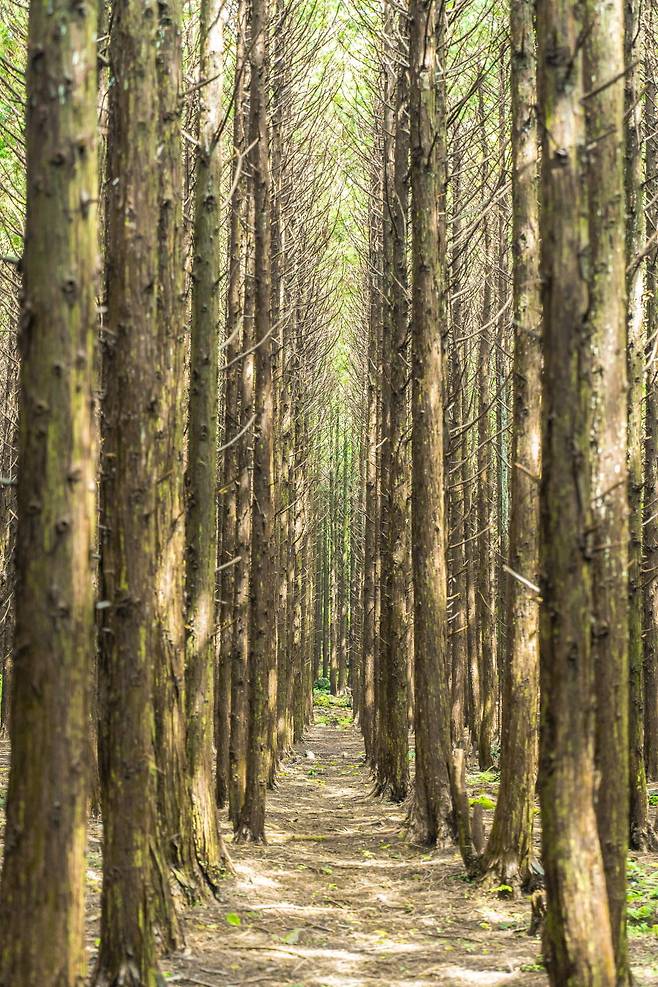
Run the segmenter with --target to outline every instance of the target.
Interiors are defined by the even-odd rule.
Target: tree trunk
[[[200,78],[206,83],[199,91],[199,145],[197,154],[194,213],[188,437],[188,460],[186,478],[186,622],[187,626],[186,673],[188,726],[187,749],[193,808],[194,838],[198,862],[211,888],[217,890],[224,857],[215,802],[213,778],[215,647],[217,624],[216,601],[217,529],[218,371],[220,309],[219,284],[221,268],[220,234],[221,162],[218,130],[222,117],[223,3],[219,0],[203,0],[200,10],[199,38]],[[225,768],[227,750],[218,754],[219,771]]]
[[[254,358],[252,351],[254,339],[254,268],[253,241],[246,244],[244,316],[242,321],[240,387],[240,402],[239,481],[237,507],[237,563],[235,597],[236,614],[233,633],[230,759],[230,817],[235,829],[238,824],[245,806],[247,776],[247,753],[249,718],[249,665],[250,637],[249,614],[250,586],[250,554],[252,515],[253,416],[254,406]],[[249,188],[245,213],[247,229],[253,229],[253,196]]]
[[[85,847],[88,791],[89,667],[94,648],[94,596],[92,555],[95,545],[97,445],[94,405],[97,319],[96,302],[98,268],[96,100],[96,10],[93,5],[76,10],[57,0],[48,7],[33,3],[29,17],[27,79],[27,212],[23,261],[24,289],[21,337],[15,657],[12,700],[13,726],[4,856],[0,897],[0,983],[17,987],[77,987],[86,977],[84,914]]]
[[[615,983],[615,966],[604,871],[594,806],[594,675],[591,644],[592,596],[591,535],[591,358],[588,320],[589,286],[581,260],[588,250],[586,176],[580,171],[587,154],[581,64],[581,41],[584,29],[580,9],[556,0],[547,0],[541,7],[537,25],[542,144],[541,249],[544,327],[544,367],[540,549],[543,601],[540,634],[541,706],[540,790],[544,864],[547,890],[546,959],[551,983],[557,987],[608,987]]]
[[[391,52],[390,89],[385,101],[390,108],[390,119],[385,125],[384,231],[385,235],[385,294],[386,316],[384,327],[383,385],[386,407],[384,419],[386,432],[382,453],[383,514],[382,540],[384,591],[382,614],[382,674],[383,680],[381,748],[378,766],[378,789],[396,802],[405,800],[409,782],[408,752],[407,667],[406,558],[408,534],[404,439],[407,427],[407,353],[408,327],[407,217],[409,200],[409,132],[408,23],[407,12],[403,11],[399,17]],[[390,8],[391,33],[395,25],[394,10]]]
[[[501,734],[501,780],[492,829],[484,858],[484,869],[493,871],[500,882],[513,886],[526,883],[530,877],[538,745],[539,681],[539,616],[538,595],[528,584],[538,584],[539,488],[541,469],[541,313],[540,304],[537,163],[536,74],[533,6],[526,0],[512,0],[510,15],[512,54],[512,146],[514,363],[513,368],[513,434],[509,552],[511,573],[506,591],[508,651],[504,668]]]
[[[225,409],[223,440],[225,447],[222,468],[219,506],[222,570],[220,578],[220,630],[217,689],[225,689],[230,682],[230,697],[217,695],[216,709],[220,702],[222,713],[217,709],[217,734],[219,743],[226,730],[225,713],[229,712],[228,739],[228,789],[229,815],[233,823],[244,798],[244,740],[246,688],[246,670],[242,665],[240,648],[236,647],[237,627],[242,605],[248,594],[243,593],[243,601],[238,602],[237,590],[241,580],[241,572],[248,571],[244,561],[249,535],[250,480],[248,468],[241,468],[241,458],[251,436],[240,436],[242,427],[248,425],[249,417],[243,419],[241,391],[245,383],[245,368],[249,367],[248,389],[252,384],[251,368],[253,361],[249,355],[240,359],[245,315],[245,301],[242,284],[245,273],[246,238],[242,232],[245,219],[246,187],[241,156],[246,151],[246,122],[248,82],[246,54],[247,0],[239,0],[236,16],[236,58],[234,83],[233,158],[232,176],[233,186],[230,207],[229,257],[226,330]],[[223,767],[216,772],[216,799],[220,806],[226,798]],[[247,415],[251,416],[251,400],[248,396]]]
[[[600,777],[596,800],[599,835],[605,871],[618,985],[627,984],[629,975],[626,945],[626,859],[628,847],[628,493],[624,478],[627,459],[626,289],[624,237],[625,217],[623,144],[624,136],[624,97],[623,0],[589,0],[587,7],[588,32],[584,50],[584,85],[593,94],[586,105],[590,256],[589,326],[592,340],[594,396],[593,426],[595,457],[592,490],[593,498],[594,546],[592,557],[594,619],[592,641],[596,696],[596,764]],[[612,77],[621,80],[598,91],[600,81]]]
[[[627,305],[628,403],[628,496],[630,515],[630,536],[628,560],[629,620],[629,656],[630,844],[635,849],[647,848],[652,835],[648,815],[648,799],[644,752],[644,722],[642,560],[643,526],[642,502],[643,486],[643,436],[642,415],[645,382],[644,267],[642,252],[645,246],[646,228],[644,209],[644,165],[642,151],[642,129],[641,62],[644,46],[643,27],[638,0],[626,0],[624,5],[626,141],[625,145]]]
[[[153,483],[153,470],[158,454],[159,405],[162,399],[157,322],[159,187],[157,74],[156,67],[158,16],[153,3],[122,0],[114,6],[110,45],[111,70],[115,82],[110,91],[106,285],[107,305],[104,357],[102,563],[102,610],[100,675],[101,711],[101,772],[104,843],[101,941],[96,974],[97,985],[150,983],[156,976],[154,922],[159,923],[166,947],[176,945],[179,939],[157,824],[153,696],[156,612],[157,485]]]
[[[268,69],[267,48],[269,28],[268,0],[251,0],[251,39],[250,144],[254,145],[251,156],[254,188],[255,223],[255,401],[253,511],[251,546],[249,722],[246,799],[236,833],[238,840],[265,842],[265,810],[267,786],[270,773],[270,754],[266,745],[270,733],[272,680],[276,673],[274,638],[274,588],[275,576],[273,526],[273,426],[274,409],[272,372],[270,178],[267,105],[268,95]]]
[[[647,368],[647,390],[645,440],[643,593],[644,609],[645,765],[648,779],[658,781],[658,375],[654,356]],[[647,77],[646,122],[647,139],[646,160],[648,215],[650,228],[655,230],[658,219],[656,196],[656,179],[658,168],[658,150],[656,101],[658,96],[654,58],[648,54],[654,46],[653,19],[651,15],[647,51]],[[658,330],[658,282],[656,268],[658,256],[655,249],[650,256],[647,271],[647,339],[655,341]]]
[[[491,767],[498,690],[496,649],[497,639],[495,595],[493,591],[493,561],[492,552],[493,506],[495,502],[495,485],[492,464],[491,403],[491,359],[492,271],[489,259],[490,249],[489,219],[484,213],[483,224],[484,278],[481,327],[478,357],[478,401],[477,510],[478,556],[476,606],[477,629],[480,641],[480,658],[481,720],[478,733],[478,753],[481,770]],[[481,136],[483,209],[489,194],[489,150],[485,125],[485,111],[482,84],[478,92],[479,121]]]
[[[443,442],[443,366],[440,328],[445,324],[445,231],[442,217],[445,189],[445,96],[443,72],[445,64],[443,7],[434,0],[410,0],[410,88],[412,271],[412,567],[414,591],[415,698],[416,767],[414,821],[417,838],[428,844],[442,843],[452,835],[448,764],[450,737],[450,705],[444,683],[448,680],[446,538],[444,511]]]
[[[178,0],[160,3],[157,64],[159,107],[159,217],[158,240],[159,270],[158,297],[158,365],[161,382],[161,395],[158,407],[158,441],[154,466],[158,484],[156,504],[156,575],[154,681],[154,696],[158,805],[165,854],[173,874],[188,902],[199,896],[202,882],[194,851],[192,806],[186,751],[184,581],[185,537],[184,514],[184,420],[179,411],[184,397],[184,359],[185,319],[182,264],[182,155],[180,109],[181,60],[180,11]]]

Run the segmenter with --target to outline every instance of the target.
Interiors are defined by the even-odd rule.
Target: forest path
[[[250,984],[286,987],[425,987],[429,985],[545,985],[548,978],[536,968],[541,942],[526,935],[530,912],[527,902],[501,902],[496,896],[464,882],[461,862],[455,850],[428,853],[409,844],[404,831],[404,809],[368,796],[371,785],[359,734],[352,727],[314,726],[281,770],[278,790],[268,796],[268,845],[231,847],[238,878],[225,884],[221,902],[187,914],[187,953],[164,962],[168,982],[215,987]]]

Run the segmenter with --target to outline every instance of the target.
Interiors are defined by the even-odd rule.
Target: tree
[[[592,482],[594,537],[592,557],[593,589],[593,654],[596,701],[596,765],[601,777],[596,799],[597,820],[605,873],[619,985],[628,982],[626,943],[626,861],[628,833],[628,492],[623,481],[627,457],[626,302],[624,233],[625,213],[623,144],[624,130],[624,90],[621,82],[624,66],[622,2],[600,3],[595,0],[587,8],[588,35],[584,51],[584,83],[590,95],[586,103],[586,125],[589,150],[587,163],[590,255],[589,328],[592,338],[594,407],[593,416],[596,455]],[[616,81],[611,86],[600,83],[612,76]]]
[[[415,699],[416,760],[414,822],[419,839],[429,844],[444,842],[453,835],[447,757],[449,746],[450,703],[445,687],[447,680],[447,591],[443,475],[443,362],[438,328],[445,322],[445,231],[440,214],[445,179],[444,30],[444,9],[436,0],[410,0],[410,102],[412,273],[411,290],[412,328],[412,566],[414,593]]]
[[[592,601],[591,512],[592,469],[590,456],[592,377],[589,318],[590,288],[581,260],[589,249],[586,175],[582,171],[587,141],[581,68],[582,10],[550,0],[541,6],[537,27],[542,144],[541,204],[540,219],[544,330],[544,374],[542,420],[543,475],[540,498],[540,563],[543,604],[540,628],[541,714],[540,789],[544,865],[547,891],[546,960],[551,981],[554,985],[612,985],[615,981],[615,962],[603,864],[594,805],[594,675],[591,640]]]
[[[101,779],[104,840],[101,942],[96,973],[97,985],[154,983],[157,969],[154,936],[156,918],[165,946],[178,942],[178,931],[161,844],[156,801],[153,690],[156,637],[156,488],[152,475],[158,452],[159,409],[162,387],[157,326],[158,276],[158,113],[156,61],[158,18],[153,4],[122,0],[114,7],[110,47],[112,78],[109,133],[106,277],[106,322],[104,328],[104,374],[102,492],[102,608],[100,675],[101,703]]]
[[[644,752],[644,717],[642,573],[643,529],[642,497],[643,491],[643,448],[642,407],[644,402],[645,356],[644,291],[645,287],[644,242],[646,234],[644,203],[644,163],[642,151],[642,128],[641,67],[644,44],[644,33],[639,4],[632,0],[624,5],[625,101],[625,156],[627,305],[628,415],[628,490],[630,538],[628,554],[629,691],[630,809],[630,843],[635,849],[646,848],[652,838],[648,814],[648,798]]]
[[[213,746],[215,715],[214,689],[215,671],[217,535],[217,473],[219,437],[218,375],[220,308],[219,284],[221,263],[220,218],[221,159],[218,141],[222,110],[223,3],[203,0],[200,11],[199,43],[201,86],[199,108],[199,139],[196,166],[190,355],[186,535],[187,655],[186,677],[187,693],[187,750],[192,790],[194,837],[198,862],[212,889],[216,891],[224,856],[215,805],[213,777]],[[223,764],[224,752],[218,753],[219,765]]]
[[[184,335],[185,321],[183,271],[179,262],[183,246],[181,118],[180,93],[182,68],[181,57],[181,11],[177,0],[160,3],[157,64],[159,131],[158,317],[157,321],[158,371],[161,382],[154,467],[160,480],[156,502],[155,599],[154,711],[156,740],[158,811],[163,833],[163,849],[176,883],[189,902],[199,897],[203,879],[197,867],[186,743],[184,554],[185,550],[184,481],[184,420],[179,411],[184,398]]]
[[[255,223],[254,244],[255,295],[254,324],[255,335],[254,380],[255,401],[253,503],[251,543],[251,576],[249,626],[249,727],[245,802],[236,831],[238,839],[262,842],[265,838],[265,805],[270,769],[267,739],[270,733],[272,678],[276,673],[275,654],[271,623],[274,613],[273,476],[273,424],[274,414],[272,368],[271,280],[270,177],[267,106],[268,79],[267,40],[269,26],[268,0],[251,0],[251,44],[250,135]]]
[[[404,801],[409,784],[408,753],[407,672],[406,554],[408,547],[407,495],[405,481],[406,451],[404,439],[407,428],[408,328],[407,216],[409,203],[408,40],[408,11],[402,10],[396,19],[392,4],[387,8],[388,30],[392,36],[386,43],[390,50],[386,55],[389,92],[385,96],[383,209],[384,257],[384,302],[382,390],[385,407],[385,439],[382,449],[382,631],[381,674],[384,685],[380,709],[381,725],[377,763],[377,786],[380,792],[389,794],[393,801]]]
[[[514,373],[513,382],[513,429],[509,582],[507,589],[508,656],[504,668],[501,725],[501,779],[492,829],[484,857],[484,868],[493,871],[501,883],[510,885],[527,884],[531,875],[534,799],[537,772],[539,691],[539,608],[536,587],[538,579],[539,486],[541,470],[541,316],[539,282],[539,221],[537,176],[536,61],[532,6],[524,0],[512,0],[510,8],[512,131]]]
[[[94,644],[92,557],[95,545],[97,442],[94,404],[96,359],[98,248],[97,208],[96,65],[97,10],[93,4],[74,8],[57,1],[48,7],[31,4],[28,37],[27,84],[27,211],[23,260],[24,290],[22,310],[19,447],[12,750],[0,900],[0,917],[3,933],[0,949],[0,984],[25,987],[36,984],[74,987],[85,978],[84,889],[88,781],[89,666]]]

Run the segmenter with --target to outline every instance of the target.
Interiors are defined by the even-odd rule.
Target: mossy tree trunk
[[[593,607],[592,594],[591,429],[592,379],[588,276],[581,260],[589,250],[587,183],[584,171],[587,144],[582,67],[583,10],[561,0],[547,0],[541,6],[537,26],[542,145],[541,216],[540,220],[544,329],[544,377],[542,419],[543,474],[540,499],[540,563],[543,606],[540,623],[541,711],[540,792],[547,907],[545,942],[548,974],[555,987],[609,987],[617,982],[604,870],[595,812],[594,717],[594,674],[591,640]]]
[[[23,262],[24,290],[20,344],[19,448],[12,743],[4,858],[0,891],[0,983],[17,987],[75,987],[85,980],[84,887],[88,786],[88,694],[90,659],[94,649],[94,598],[92,558],[95,544],[97,448],[94,402],[96,358],[98,251],[97,213],[96,62],[97,9],[93,3],[76,6],[56,0],[49,5],[30,5],[27,62],[27,211]]]
[[[217,541],[217,474],[219,435],[218,378],[220,303],[221,242],[220,238],[221,168],[219,129],[222,121],[224,4],[219,0],[203,0],[200,9],[199,38],[200,77],[204,84],[199,91],[199,126],[195,184],[189,396],[186,536],[187,662],[187,749],[193,807],[194,840],[199,864],[213,890],[218,886],[224,856],[216,807],[213,767],[215,712],[214,688],[217,621],[216,595]],[[225,760],[223,752],[217,754],[221,771]]]
[[[624,23],[623,0],[589,0],[587,7],[587,39],[584,50],[584,85],[593,95],[586,101],[586,123],[589,152],[587,162],[589,209],[590,266],[589,325],[592,339],[594,400],[593,431],[596,451],[592,490],[593,500],[594,546],[592,557],[594,617],[592,642],[596,693],[596,766],[601,777],[595,802],[606,880],[619,986],[629,981],[626,936],[626,859],[628,847],[628,535],[628,490],[624,481],[627,458],[626,288],[624,168],[624,86],[621,78],[624,68]],[[611,85],[599,86],[607,78],[618,80]]]
[[[155,739],[153,701],[153,662],[156,651],[157,487],[153,480],[159,456],[159,410],[162,399],[158,321],[158,242],[159,198],[157,69],[158,11],[155,3],[123,0],[114,5],[110,44],[112,84],[110,91],[106,269],[106,317],[104,335],[104,380],[102,488],[102,609],[100,678],[102,811],[104,823],[104,857],[100,948],[96,974],[97,985],[152,985],[157,979],[154,926],[157,921],[164,947],[173,947],[180,941],[157,821]]]
[[[157,64],[159,107],[159,217],[158,240],[159,272],[158,299],[158,367],[161,383],[155,467],[158,487],[156,502],[156,548],[154,688],[158,804],[165,853],[176,882],[187,902],[196,900],[204,882],[197,867],[193,836],[193,820],[186,747],[184,584],[185,568],[184,466],[184,418],[180,412],[185,393],[184,380],[185,315],[183,277],[184,273],[180,260],[183,248],[181,98],[181,10],[178,0],[160,1]]]

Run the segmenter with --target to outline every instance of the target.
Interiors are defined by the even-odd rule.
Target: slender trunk
[[[181,53],[180,20],[181,12],[178,0],[160,3],[157,65],[159,105],[159,216],[158,239],[159,271],[158,296],[158,366],[161,377],[158,438],[154,468],[158,481],[156,529],[156,574],[154,684],[158,808],[166,859],[187,901],[197,898],[201,882],[194,851],[192,806],[186,755],[184,581],[185,535],[183,502],[184,421],[179,411],[184,394],[184,320],[182,254],[182,145],[180,113]]]
[[[594,617],[592,641],[596,697],[596,764],[600,777],[596,801],[599,834],[604,866],[619,986],[629,982],[626,936],[626,859],[628,847],[628,534],[628,490],[623,481],[627,460],[627,411],[624,159],[624,93],[623,0],[589,0],[587,7],[588,32],[584,52],[584,82],[587,89],[595,92],[586,107],[590,256],[589,325],[592,339],[594,395],[593,430],[596,455],[592,487],[594,534],[592,561]],[[615,77],[619,81],[596,92],[600,80]]]
[[[222,110],[223,0],[203,0],[200,10],[199,39],[200,77],[206,84],[199,90],[199,137],[195,182],[188,430],[188,460],[186,478],[186,622],[187,626],[186,673],[188,729],[187,750],[192,793],[194,836],[197,858],[210,887],[217,889],[224,858],[215,800],[213,768],[216,600],[217,530],[218,366],[220,312],[219,283],[221,266],[220,239],[221,156],[218,141]],[[218,760],[222,771],[225,759],[223,751]]]
[[[268,0],[251,0],[251,39],[250,144],[254,145],[251,156],[253,173],[255,220],[255,336],[256,350],[254,356],[255,398],[253,508],[251,546],[249,720],[246,799],[237,830],[237,837],[242,840],[265,842],[265,807],[270,768],[267,740],[270,734],[272,684],[276,674],[274,639],[274,582],[275,576],[273,526],[273,424],[274,411],[272,371],[270,181],[268,134],[268,70],[267,47],[269,27]]]
[[[397,68],[391,79],[387,103],[391,106],[389,125],[392,129],[385,142],[391,146],[385,157],[384,225],[387,263],[385,271],[386,296],[385,347],[382,371],[386,397],[385,442],[382,448],[382,481],[384,488],[382,502],[385,518],[382,534],[382,557],[385,597],[382,618],[382,673],[385,683],[382,700],[383,727],[378,778],[379,790],[388,793],[393,801],[404,801],[408,789],[407,630],[405,560],[408,543],[408,526],[405,478],[406,386],[408,373],[407,354],[408,329],[407,218],[409,199],[409,122],[408,17],[404,10],[398,20],[397,43],[391,54]]]
[[[491,766],[498,689],[496,649],[497,639],[495,596],[493,590],[493,566],[492,549],[493,507],[495,500],[495,489],[492,465],[491,402],[491,355],[492,267],[489,256],[491,247],[490,242],[489,219],[484,215],[484,278],[481,332],[478,359],[479,388],[478,393],[478,452],[477,509],[478,557],[476,610],[477,626],[480,638],[480,652],[481,720],[478,736],[478,753],[480,766],[483,771]],[[485,127],[485,112],[482,85],[478,94],[481,139],[482,166],[482,193],[486,200],[489,193],[488,144]]]
[[[414,820],[417,837],[427,844],[441,843],[452,836],[448,759],[450,742],[450,705],[444,687],[448,671],[446,547],[443,479],[443,365],[440,327],[445,324],[445,231],[442,215],[444,211],[446,122],[444,81],[445,51],[443,6],[435,0],[410,0],[410,81],[412,276],[412,565],[414,592],[415,698],[416,767]]]
[[[240,406],[239,481],[237,507],[237,555],[240,560],[237,564],[235,600],[236,612],[232,648],[232,682],[230,760],[230,818],[235,828],[238,824],[245,806],[247,775],[247,754],[249,715],[249,650],[250,550],[252,522],[253,413],[254,407],[254,357],[251,351],[254,340],[254,264],[253,241],[246,245],[244,310],[241,350],[242,354],[240,384]],[[247,229],[253,228],[253,195],[248,194]]]
[[[528,0],[512,0],[510,14],[512,53],[511,97],[512,101],[513,299],[514,339],[513,386],[513,436],[511,490],[511,519],[509,549],[511,574],[506,588],[508,653],[504,667],[501,734],[501,779],[492,829],[484,858],[484,868],[493,871],[500,882],[513,886],[526,883],[531,875],[534,799],[537,772],[539,697],[539,610],[537,594],[528,585],[538,583],[539,485],[541,470],[541,313],[540,304],[537,167],[536,64],[534,37],[534,10]]]
[[[230,695],[222,703],[222,714],[216,709],[216,730],[219,740],[226,735],[225,712],[229,712],[228,737],[228,788],[229,814],[232,821],[236,819],[236,805],[241,805],[244,798],[244,743],[239,739],[243,725],[246,684],[245,671],[240,660],[240,649],[235,647],[237,624],[241,611],[238,593],[249,531],[240,532],[239,525],[248,522],[250,494],[248,471],[240,469],[241,454],[246,447],[247,437],[238,438],[242,428],[248,425],[249,419],[243,419],[241,397],[245,368],[251,361],[251,357],[240,358],[243,343],[244,305],[243,283],[246,240],[242,230],[245,217],[246,185],[242,172],[241,156],[246,148],[246,54],[247,0],[240,0],[236,15],[236,55],[234,94],[232,193],[230,208],[229,253],[226,329],[225,409],[223,437],[225,448],[222,466],[220,500],[221,552],[222,564],[220,602],[220,631],[217,686],[218,698],[230,683]],[[216,798],[219,806],[226,799],[224,771],[217,771]],[[251,400],[247,399],[248,414],[251,415]]]
[[[630,515],[630,535],[628,559],[629,680],[630,820],[630,844],[635,849],[647,848],[652,836],[648,815],[648,799],[644,752],[644,721],[642,559],[643,525],[642,505],[643,483],[643,435],[642,416],[645,384],[644,265],[642,254],[645,245],[646,227],[644,209],[644,165],[642,151],[642,57],[644,42],[640,5],[636,0],[626,0],[624,5],[626,158],[625,164],[626,204],[627,325],[628,383],[628,496]]]
[[[655,358],[647,366],[647,388],[645,442],[643,591],[644,615],[645,764],[648,778],[653,781],[658,780],[658,379],[655,357],[658,328],[658,281],[656,268],[658,255],[654,249],[647,268],[647,339],[653,342],[651,353]],[[647,207],[650,230],[655,230],[658,222],[658,211],[656,199],[656,175],[658,168],[658,150],[656,101],[658,97],[653,56],[647,56],[646,128],[647,132],[646,169],[648,188],[647,198],[651,204]],[[654,45],[653,18],[651,14],[647,52]]]

